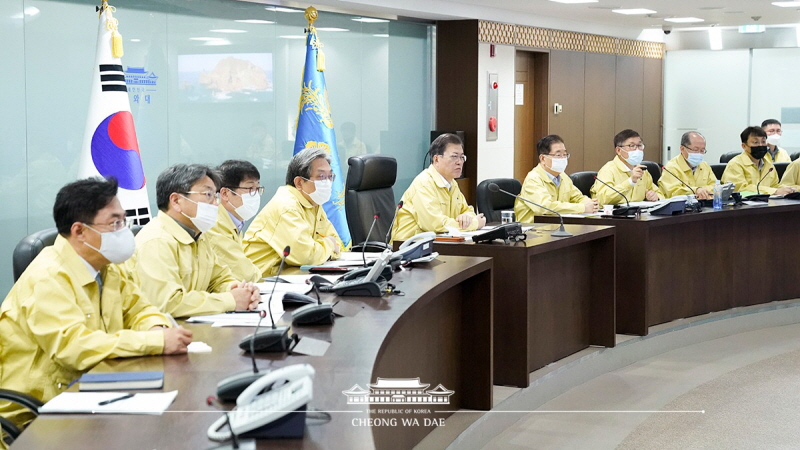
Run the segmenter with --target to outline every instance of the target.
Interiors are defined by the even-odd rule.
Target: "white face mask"
[[[638,165],[642,162],[644,153],[642,150],[633,150],[628,152],[628,157],[625,161],[632,166]]]
[[[101,245],[99,249],[94,247],[86,242],[84,244],[98,252],[110,262],[115,264],[119,264],[130,258],[134,252],[135,248],[135,243],[134,236],[131,230],[126,227],[116,231],[110,232],[101,232],[87,225],[86,227],[101,235]]]
[[[782,136],[776,133],[775,134],[769,135],[767,138],[767,143],[771,145],[778,146],[778,143],[779,145]]]
[[[315,187],[315,191],[312,193],[307,193],[313,202],[318,205],[322,205],[327,202],[330,198],[332,193],[332,180],[314,180]]]
[[[188,218],[200,232],[207,232],[215,225],[218,212],[218,207],[219,206],[201,202],[196,202],[184,196],[181,197],[197,205],[196,217],[190,217],[181,211],[181,214]]]
[[[242,206],[235,207],[235,212],[243,221],[247,221],[258,213],[260,207],[261,197],[259,193],[252,195],[248,194],[242,195],[234,193],[242,198],[243,202]]]
[[[563,173],[567,167],[568,163],[568,158],[550,158],[551,164],[550,169],[555,172],[559,173]]]
[[[697,167],[704,159],[704,157],[702,153],[688,153],[688,156],[687,161],[691,167]]]

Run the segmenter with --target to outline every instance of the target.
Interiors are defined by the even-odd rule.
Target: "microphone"
[[[400,210],[403,206],[403,200],[402,200],[397,204],[396,209],[388,230],[384,239],[384,243],[388,245],[390,238],[391,233],[398,214]]]
[[[612,215],[620,215],[625,216],[629,214],[634,213],[640,209],[639,207],[631,207],[627,197],[619,191],[609,184],[595,176],[594,179],[598,181],[620,195],[626,202],[627,206],[614,209]]]
[[[369,240],[372,231],[380,215],[376,212],[373,219],[372,223],[370,227],[364,243],[362,246],[362,254],[363,266],[367,268],[366,257],[366,250]]]
[[[286,259],[290,253],[290,246],[286,246],[282,257],[272,290],[269,297],[267,307],[272,325],[270,329],[259,332],[260,323],[263,316],[260,319],[254,333],[243,338],[239,345],[242,350],[250,350],[254,359],[254,351],[273,352],[286,352],[292,340],[288,335],[289,327],[285,326],[277,327],[274,320],[271,310],[271,301]]]
[[[661,169],[671,175],[675,178],[685,186],[690,189],[690,190],[695,196],[695,203],[691,205],[689,201],[687,201],[686,205],[694,211],[698,212],[702,212],[702,207],[701,203],[699,199],[697,199],[697,194],[696,190],[682,180],[673,173],[667,169],[664,165],[660,165]]]
[[[760,192],[760,185],[763,180],[773,171],[774,167],[770,167],[766,174],[760,179],[757,185],[757,195],[761,195]]]
[[[673,173],[667,169],[663,164],[660,168],[664,171],[668,173],[678,180],[681,183],[689,189],[696,197],[697,195],[696,190],[682,180]]]
[[[509,192],[502,189],[495,183],[491,183],[487,186],[490,192],[501,192],[507,195],[512,196],[519,199],[523,201],[534,205],[555,214],[559,217],[560,221],[560,226],[558,230],[551,233],[551,236],[558,237],[569,237],[574,236],[565,230],[564,225],[563,218],[561,214],[551,209],[515,194]]]

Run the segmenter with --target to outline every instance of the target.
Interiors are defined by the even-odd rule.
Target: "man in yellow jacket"
[[[728,162],[722,177],[722,183],[734,183],[736,192],[750,192],[754,193],[783,195],[794,192],[794,188],[781,186],[772,161],[764,157],[768,152],[766,132],[760,127],[751,126],[746,128],[740,135],[743,152],[732,159]]]
[[[761,126],[767,134],[767,140],[768,152],[765,158],[769,158],[774,163],[784,162],[789,163],[791,162],[791,158],[786,150],[778,146],[782,136],[781,122],[775,119],[767,119],[762,122]]]
[[[229,268],[220,263],[206,234],[215,225],[218,215],[216,198],[219,181],[218,177],[208,166],[179,164],[167,169],[159,175],[156,184],[156,199],[160,214],[141,229],[136,237],[137,249],[134,255],[125,265],[147,298],[162,311],[180,317],[195,315],[219,313],[234,310],[251,310],[256,308],[260,300],[259,290],[254,284],[235,279]]]
[[[324,148],[307,148],[295,154],[289,164],[284,185],[280,187],[272,198],[256,217],[249,227],[243,239],[244,252],[249,259],[254,262],[264,277],[276,274],[285,247],[290,246],[291,250],[286,260],[287,265],[295,266],[320,264],[330,259],[338,258],[343,248],[343,244],[326,214],[322,205],[330,199],[334,177],[333,171],[330,165],[330,155]]]
[[[445,133],[436,138],[430,146],[431,165],[416,177],[402,196],[403,206],[398,212],[392,235],[393,240],[405,240],[421,232],[432,231],[438,233],[447,232],[450,227],[469,231],[482,228],[486,221],[482,214],[475,214],[472,207],[468,205],[455,180],[461,176],[466,158],[460,138],[456,134]]]
[[[645,146],[638,132],[630,129],[626,129],[618,133],[614,139],[616,157],[604,165],[598,173],[597,178],[612,186],[626,197],[629,202],[648,200],[656,202],[660,198],[651,176],[644,165],[640,165],[643,159]],[[590,191],[592,198],[597,199],[600,204],[625,204],[626,200],[621,195],[599,181],[595,181]]]
[[[570,155],[567,150],[562,138],[557,135],[548,135],[539,140],[536,145],[540,163],[526,175],[520,196],[561,213],[590,213],[598,211],[599,207],[598,202],[582,194],[579,189],[575,187],[570,178],[564,173]],[[547,211],[517,198],[515,202],[514,209],[518,222],[533,223],[535,214],[553,214]]]
[[[191,331],[181,328],[170,328],[170,321],[145,299],[136,285],[129,281],[117,265],[129,257],[134,250],[134,238],[125,221],[125,212],[116,196],[117,181],[97,178],[76,181],[65,186],[57,194],[53,214],[59,234],[53,246],[43,249],[17,281],[0,307],[0,386],[47,401],[66,389],[70,383],[104,359],[148,355],[185,353],[192,338]],[[0,414],[20,425],[32,419],[31,415],[14,404],[0,401]]]
[[[787,186],[796,190],[800,189],[800,159],[797,159],[789,164],[786,169],[781,180],[781,185]]]
[[[264,190],[260,185],[260,174],[258,170],[252,163],[242,160],[227,160],[215,169],[221,180],[219,212],[216,223],[206,235],[210,241],[221,264],[228,267],[237,280],[256,282],[262,280],[261,272],[258,268],[245,254],[242,247],[242,238],[245,222],[253,217],[259,212],[262,194]]]
[[[702,160],[706,150],[706,140],[701,134],[695,131],[690,131],[683,134],[681,138],[680,153],[665,164],[666,169],[662,174],[658,182],[661,192],[668,198],[680,195],[695,195],[699,199],[713,199],[713,191],[716,181],[716,177],[708,164]]]

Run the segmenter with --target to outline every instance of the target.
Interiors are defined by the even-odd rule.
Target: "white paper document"
[[[130,414],[161,415],[172,403],[177,395],[178,391],[159,393],[136,393],[129,398],[119,399],[129,394],[125,392],[64,392],[53,398],[38,410],[41,414],[60,413],[115,414]],[[101,405],[100,403],[115,399],[120,400]]]

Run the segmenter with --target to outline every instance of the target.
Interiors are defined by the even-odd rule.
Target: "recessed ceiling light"
[[[241,20],[236,20],[234,21],[240,23],[259,24],[274,24],[275,22],[274,21],[255,19],[243,19]]]
[[[378,37],[387,38],[390,36],[387,34],[373,34],[374,37]]]
[[[749,24],[751,25],[745,25],[739,26],[738,32],[742,34],[759,33],[763,33],[766,29],[765,25]]]
[[[319,31],[336,32],[342,32],[351,31],[348,29],[332,27],[320,27],[315,29]]]
[[[298,13],[303,12],[303,10],[280,7],[277,7],[269,6],[264,8],[267,10],[279,12],[294,13]]]
[[[390,20],[365,17],[355,17],[357,18],[352,18],[351,20],[364,23],[386,23]]]
[[[772,2],[771,4],[775,6],[784,7],[800,7],[800,1],[779,1],[777,2]]]
[[[619,14],[632,15],[642,15],[653,14],[657,13],[657,11],[641,8],[636,8],[632,9],[615,9],[611,11]]]
[[[203,45],[208,46],[220,46],[231,45],[230,41],[226,39],[214,39],[216,40],[207,41],[203,43]]]
[[[130,42],[140,42],[141,40],[142,39],[137,39],[133,38],[135,39],[130,39]]]
[[[237,33],[244,33],[248,32],[246,30],[234,29],[212,29],[211,32],[226,33],[234,34]]]
[[[599,2],[597,1],[599,0],[550,0],[550,1],[559,3],[570,4],[594,3],[595,3]]]
[[[209,41],[218,40],[222,38],[214,37],[191,37],[190,40],[197,41]]]
[[[704,19],[693,17],[679,17],[677,18],[665,18],[664,20],[669,22],[678,23],[695,23],[704,22]]]

